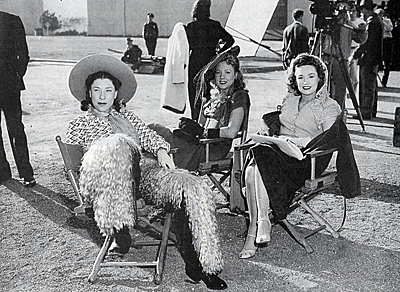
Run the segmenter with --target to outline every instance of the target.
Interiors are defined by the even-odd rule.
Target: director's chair
[[[104,267],[149,267],[155,269],[153,282],[158,285],[162,280],[166,257],[167,250],[167,246],[175,243],[176,239],[175,235],[170,233],[170,229],[172,217],[172,208],[165,207],[165,217],[163,225],[152,221],[148,217],[151,206],[145,204],[144,199],[138,199],[135,206],[137,217],[137,228],[141,224],[152,229],[161,235],[161,240],[141,241],[133,241],[131,246],[135,248],[140,248],[143,246],[159,246],[155,261],[132,262],[122,261],[110,261],[104,262],[108,250],[113,240],[113,236],[107,235],[93,265],[92,271],[87,280],[92,283],[97,279],[99,270]],[[83,155],[83,150],[81,146],[68,144],[62,141],[61,137],[57,135],[56,140],[61,153],[68,178],[79,201],[79,206],[74,208],[74,212],[77,217],[83,220],[92,220],[94,216],[92,207],[85,202],[80,193],[78,181],[79,169]],[[134,196],[136,197],[135,191]]]
[[[222,184],[229,178],[229,186],[231,187],[234,179],[231,175],[235,162],[235,157],[238,155],[234,153],[233,148],[224,159],[214,161],[210,160],[210,145],[216,143],[223,141],[231,140],[227,138],[214,138],[212,139],[200,139],[199,143],[205,147],[205,155],[206,153],[205,161],[200,163],[198,171],[199,175],[207,175],[213,184],[214,188],[216,188],[224,195],[226,199],[229,203],[225,205],[218,206],[218,208],[227,207],[231,206],[231,200],[235,198],[230,197],[230,189],[226,190]],[[237,142],[239,145],[245,143],[247,138],[249,112],[249,108],[244,114],[244,115],[240,130],[235,138],[233,143]],[[218,178],[215,176],[217,175],[221,176]],[[237,160],[240,157],[236,157]]]
[[[300,207],[304,209],[317,222],[319,226],[307,234],[303,234],[297,231],[295,226],[286,219],[274,223],[281,223],[292,237],[301,245],[303,246],[307,253],[313,253],[313,249],[305,239],[323,230],[327,230],[334,238],[339,238],[339,232],[345,223],[346,215],[346,197],[343,196],[343,202],[341,223],[339,228],[335,230],[330,223],[307,204],[323,191],[331,187],[337,181],[338,175],[337,169],[327,170],[319,176],[316,175],[316,158],[326,155],[331,155],[338,152],[339,147],[332,147],[322,150],[311,150],[305,154],[310,157],[311,163],[311,169],[310,178],[306,180],[303,186],[297,191],[290,204],[289,213]],[[233,170],[235,179],[235,189],[231,192],[232,202],[236,205],[231,205],[231,208],[238,210],[242,212],[246,212],[246,204],[241,192],[242,174],[242,165],[239,162]],[[252,141],[233,148],[237,156],[241,156],[246,155],[248,150],[256,144]],[[346,114],[338,118],[337,123],[341,119],[346,120]],[[276,221],[270,212],[270,218],[272,222]]]

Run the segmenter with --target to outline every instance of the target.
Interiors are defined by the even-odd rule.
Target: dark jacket
[[[158,32],[158,27],[156,23],[152,21],[153,22],[146,22],[143,27],[143,31],[142,35],[145,40],[154,40],[158,38],[159,30]]]
[[[374,13],[374,14],[367,19],[367,28],[368,36],[366,42],[362,44],[355,50],[354,54],[354,58],[359,59],[358,63],[360,66],[369,65],[373,66],[381,64],[382,58],[382,52],[383,40],[382,42],[383,28],[382,23],[378,15]]]
[[[308,41],[309,38],[308,33],[308,29],[304,25],[297,21],[296,21],[284,29],[283,36],[283,51],[282,60],[286,66],[290,66],[290,61],[294,58],[299,54],[309,52]]]
[[[25,86],[23,81],[23,77],[26,72],[29,59],[29,54],[24,27],[19,16],[0,11],[0,86],[4,88],[20,90],[24,90]]]
[[[190,53],[189,66],[189,77],[191,81],[199,70],[209,62],[217,53],[217,47],[221,39],[226,44],[221,48],[221,52],[232,46],[234,42],[233,37],[223,28],[219,22],[211,19],[207,19],[205,20],[195,20],[187,24],[185,28],[186,30],[189,46]]]

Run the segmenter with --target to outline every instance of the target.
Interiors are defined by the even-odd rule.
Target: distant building
[[[41,14],[42,16],[43,10],[43,0],[0,0],[0,10],[10,13],[18,15],[21,19],[25,27],[26,35],[35,35],[35,29],[41,28],[40,19]]]

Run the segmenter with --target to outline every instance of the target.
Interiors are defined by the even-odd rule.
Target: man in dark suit
[[[378,15],[373,11],[375,4],[370,0],[361,0],[359,5],[362,13],[367,24],[367,28],[368,36],[366,42],[360,45],[354,52],[349,61],[350,63],[352,58],[357,59],[360,67],[359,78],[359,95],[360,109],[363,119],[369,120],[377,115],[377,77],[380,63],[382,62],[382,53],[383,27]],[[358,118],[356,115],[354,118]]]
[[[149,55],[154,56],[157,42],[158,35],[159,33],[157,24],[153,21],[154,17],[154,13],[147,13],[148,21],[144,24],[143,29],[143,33],[142,33],[148,52]]]
[[[300,9],[295,9],[292,14],[294,21],[293,23],[285,28],[283,32],[283,53],[282,57],[283,65],[285,69],[289,67],[291,60],[295,58],[298,54],[303,53],[309,52],[309,48],[308,43],[309,39],[308,30],[302,23],[303,19],[304,11]]]
[[[32,167],[29,161],[29,154],[27,144],[27,140],[22,121],[21,95],[20,91],[26,89],[22,78],[26,72],[29,59],[29,53],[26,40],[25,30],[20,17],[4,12],[0,11],[0,112],[3,111],[5,118],[9,137],[12,150],[19,174],[20,178],[24,178],[24,186],[32,187],[36,185]],[[12,178],[10,166],[6,158],[1,131],[1,123],[0,126],[0,184]]]

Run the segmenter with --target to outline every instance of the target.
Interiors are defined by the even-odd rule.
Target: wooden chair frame
[[[213,184],[225,197],[229,203],[225,205],[218,206],[218,208],[229,207],[231,198],[230,191],[227,191],[222,185],[229,177],[230,179],[229,186],[231,186],[233,182],[232,171],[235,159],[234,158],[235,155],[233,151],[230,151],[224,159],[220,160],[210,161],[210,146],[211,144],[229,140],[232,139],[224,138],[216,138],[212,139],[199,139],[200,144],[204,145],[206,154],[205,162],[200,163],[198,171],[199,175],[207,175]],[[239,142],[241,144],[245,143],[247,138],[248,120],[248,112],[244,117],[244,119],[241,128],[237,135],[235,139],[240,139]],[[214,175],[221,175],[218,180]]]
[[[167,251],[167,246],[176,244],[176,238],[174,234],[170,232],[171,221],[173,213],[171,208],[166,207],[166,214],[163,226],[155,222],[150,222],[145,211],[146,209],[143,199],[136,200],[137,218],[137,224],[142,223],[146,226],[154,230],[161,235],[161,240],[143,241],[139,241],[133,242],[131,246],[135,248],[139,248],[143,246],[159,246],[155,261],[132,262],[122,261],[110,261],[104,262],[107,252],[113,240],[113,236],[106,236],[106,237],[93,265],[92,270],[87,280],[92,283],[97,279],[99,270],[104,267],[149,267],[155,269],[153,282],[158,285],[162,282],[163,275]],[[64,162],[68,178],[79,201],[79,206],[74,208],[74,212],[78,218],[85,220],[91,220],[93,217],[93,211],[91,207],[85,203],[79,191],[78,176],[78,167],[80,164],[83,153],[79,146],[66,144],[62,140],[60,136],[56,136],[56,140],[58,145]]]

